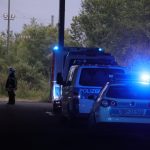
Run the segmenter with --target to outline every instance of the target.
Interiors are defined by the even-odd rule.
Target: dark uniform
[[[17,90],[17,81],[15,75],[15,69],[11,68],[9,68],[9,75],[6,82],[6,87],[5,87],[8,93],[9,99],[8,104],[15,104],[15,90]]]

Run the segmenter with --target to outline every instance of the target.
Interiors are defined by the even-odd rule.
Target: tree
[[[104,47],[108,51],[112,53],[117,57],[118,61],[125,65],[133,63],[132,57],[136,58],[138,56],[145,58],[145,55],[148,59],[150,56],[149,52],[150,48],[150,26],[149,22],[150,16],[150,0],[92,0],[83,0],[82,3],[82,9],[79,15],[74,17],[71,25],[71,29],[72,39],[78,42],[80,44],[78,45],[87,46]]]
[[[33,96],[33,94],[39,95],[39,93],[43,93],[47,92],[49,88],[48,83],[49,78],[50,58],[49,56],[51,51],[50,47],[53,45],[58,43],[57,36],[58,38],[58,30],[57,26],[53,26],[49,25],[45,26],[43,24],[39,24],[36,20],[35,18],[32,18],[30,23],[29,24],[25,24],[22,32],[18,34],[14,33],[11,34],[10,43],[10,48],[9,53],[6,53],[6,38],[5,33],[1,33],[0,40],[0,74],[1,72],[0,79],[0,83],[1,87],[5,87],[5,79],[7,76],[7,67],[11,65],[15,67],[17,71],[16,70],[16,74],[18,79],[18,86],[17,95],[21,97],[29,96]],[[68,31],[67,29],[65,32],[65,45],[68,46],[75,43],[72,41]],[[0,89],[0,93],[4,93],[4,89]]]

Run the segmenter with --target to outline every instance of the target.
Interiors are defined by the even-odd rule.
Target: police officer
[[[7,104],[15,104],[15,90],[17,90],[17,81],[15,75],[15,69],[13,67],[9,67],[8,72],[9,70],[9,74],[6,82],[6,86],[5,86],[7,93],[8,91],[9,100]]]

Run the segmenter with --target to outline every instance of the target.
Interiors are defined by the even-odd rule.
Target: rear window
[[[145,85],[142,84],[138,85],[133,85],[135,86],[131,85],[133,86],[128,85],[116,86],[110,86],[106,94],[107,97],[113,98],[128,99],[150,99],[150,87],[149,85]]]
[[[111,75],[117,73],[124,73],[124,70],[122,69],[102,68],[83,68],[81,72],[79,83],[80,85],[85,86],[100,86],[100,87],[104,86],[109,79],[109,75]]]

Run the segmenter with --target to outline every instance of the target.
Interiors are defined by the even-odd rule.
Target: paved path
[[[73,124],[67,121],[62,119],[59,115],[56,115],[51,112],[52,108],[51,104],[47,103],[18,101],[15,105],[7,105],[5,101],[0,101],[0,149],[17,149],[21,150],[24,149],[28,150],[32,149],[36,149],[47,150],[45,149],[53,150],[57,149],[61,150],[63,149],[68,150],[80,149],[87,150],[85,149],[96,150],[101,150],[111,149],[120,149],[118,150],[127,149],[136,149],[140,148],[142,149],[146,148],[149,149],[150,145],[149,138],[150,140],[150,129],[145,131],[144,132],[143,128],[141,134],[135,132],[138,130],[134,130],[134,132],[126,134],[122,134],[123,128],[120,133],[116,132],[116,133],[111,134],[108,129],[106,129],[99,131],[92,131],[87,128],[84,124]]]

